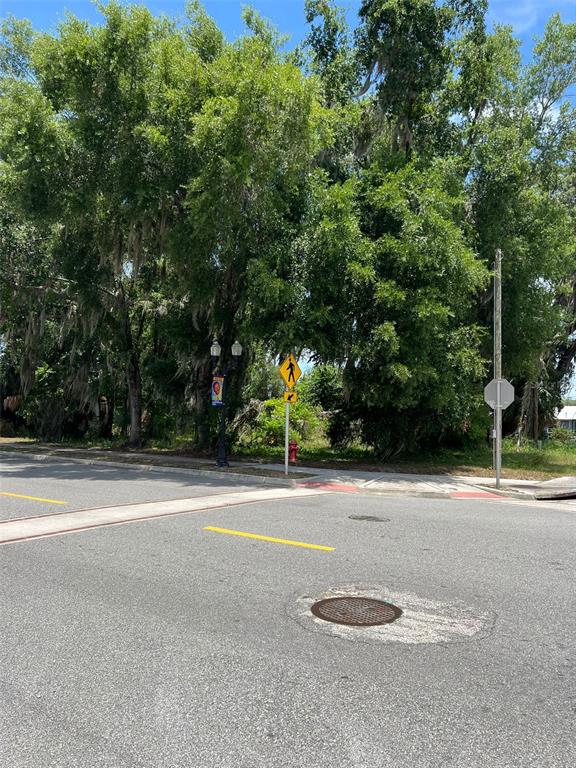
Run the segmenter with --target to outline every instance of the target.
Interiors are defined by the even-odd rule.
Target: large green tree
[[[542,39],[535,46],[532,63],[523,66],[509,30],[500,29],[483,40],[483,80],[471,87],[463,82],[464,73],[455,83],[455,91],[460,96],[463,119],[461,132],[470,204],[470,219],[474,227],[477,249],[486,264],[491,264],[497,247],[504,253],[504,357],[507,376],[513,378],[523,402],[519,414],[521,428],[535,439],[560,400],[562,387],[570,374],[574,351],[568,340],[574,320],[566,294],[572,292],[576,255],[574,217],[569,192],[575,145],[576,112],[564,96],[576,79],[576,24],[563,24],[557,15],[551,18]],[[489,325],[490,292],[480,299],[479,316]],[[461,62],[471,60],[472,40],[460,46]],[[534,420],[531,414],[543,409],[543,418]]]
[[[279,51],[280,37],[252,11],[245,12],[249,32],[236,44],[228,44],[197,2],[189,5],[187,22],[181,26],[163,18],[156,19],[143,7],[110,3],[103,8],[104,25],[93,27],[69,16],[56,35],[33,35],[28,27],[11,22],[5,28],[0,141],[4,187],[24,215],[56,229],[57,272],[77,306],[83,327],[94,341],[106,345],[114,362],[124,370],[130,414],[130,444],[137,447],[142,441],[143,395],[147,387],[157,399],[159,386],[189,377],[190,387],[177,387],[199,413],[198,426],[202,427],[210,367],[209,347],[212,336],[218,336],[225,352],[239,333],[249,342],[254,324],[269,316],[260,305],[258,284],[290,271],[283,249],[300,218],[307,172],[318,145],[319,127],[314,85]],[[252,297],[254,313],[247,309]]]
[[[409,379],[393,390],[381,391],[382,365],[388,354],[371,341],[369,327],[363,328],[346,265],[354,264],[355,274],[362,276],[361,293],[371,297],[366,313],[377,319],[379,306],[368,287],[375,243],[394,240],[410,220],[379,211],[377,189],[403,187],[407,157],[424,177],[432,200],[448,189],[460,205],[439,208],[461,241],[461,253],[475,254],[484,278],[463,281],[457,293],[461,311],[452,308],[449,272],[439,282],[438,302],[461,334],[462,350],[469,349],[468,366],[461,365],[457,384],[442,370],[447,361],[436,362],[438,396],[430,398],[430,382],[418,384],[417,370],[424,378],[435,343],[450,350],[441,324],[429,323],[427,343],[411,334],[412,305],[383,306],[392,348],[398,339],[397,362],[409,368],[423,401],[391,438],[387,433],[387,416],[379,422],[377,408],[359,418],[386,443],[414,444],[414,433],[449,434],[456,424],[443,416],[443,406],[465,426],[481,391],[482,357],[486,376],[491,353],[491,292],[486,278],[498,246],[504,253],[505,368],[520,393],[540,393],[541,406],[550,414],[572,367],[573,345],[570,334],[573,325],[574,221],[569,196],[574,140],[573,111],[564,96],[574,79],[574,27],[553,16],[530,64],[523,65],[511,29],[500,27],[489,33],[484,23],[485,2],[439,4],[422,0],[365,0],[356,33],[358,64],[365,74],[363,119],[357,127],[357,160],[347,167],[348,182],[325,185],[321,218],[316,218],[303,262],[312,273],[305,280],[313,296],[305,313],[311,346],[321,358],[346,361],[350,404],[366,397],[360,377],[354,385],[353,370],[362,365],[372,374],[379,401],[397,416],[403,412],[403,394],[411,396]],[[435,244],[410,230],[405,256],[411,281],[433,279],[434,267],[453,247],[445,236]],[[323,3],[325,27],[311,36],[315,68],[330,87],[334,77],[329,63],[348,54],[346,39],[335,35],[333,19]],[[403,287],[404,273],[392,257],[389,267],[396,298],[411,296]],[[431,205],[422,206],[413,190],[410,197],[416,221],[424,226]],[[354,335],[362,328],[365,355],[351,354]],[[508,412],[524,422],[534,406],[525,402],[522,409]],[[426,261],[425,274],[418,271],[419,260]],[[418,421],[418,412],[427,426],[423,433]],[[325,269],[332,278],[319,283]],[[448,173],[438,185],[440,168]]]
[[[212,90],[194,119],[188,139],[198,161],[197,170],[189,176],[183,215],[171,234],[171,257],[182,298],[193,308],[193,322],[185,345],[191,362],[192,394],[199,412],[206,408],[210,373],[209,338],[218,337],[223,351],[221,368],[230,363],[230,347],[237,337],[245,344],[241,368],[227,386],[233,406],[237,401],[245,368],[251,358],[253,344],[265,340],[276,352],[289,347],[293,326],[291,319],[293,265],[290,256],[292,239],[298,234],[307,202],[308,175],[326,132],[321,129],[322,111],[316,96],[316,87],[279,49],[280,39],[275,31],[250,10],[244,15],[249,32],[233,44],[225,46],[207,67]]]
[[[481,329],[474,321],[473,305],[476,294],[485,284],[486,271],[467,244],[462,229],[465,208],[458,175],[445,161],[421,168],[415,160],[392,172],[375,161],[361,178],[338,185],[327,185],[324,177],[319,179],[307,233],[301,243],[308,292],[302,306],[302,322],[309,335],[309,345],[322,360],[335,360],[344,366],[344,399],[335,436],[343,440],[348,433],[343,424],[360,420],[363,439],[383,454],[411,450],[463,430],[476,405],[484,366],[480,353]]]
[[[70,297],[79,307],[78,317],[88,335],[105,338],[114,359],[124,370],[130,410],[130,444],[137,447],[141,442],[142,404],[142,341],[153,316],[163,308],[162,287],[165,236],[168,226],[181,210],[187,182],[194,168],[195,152],[187,136],[209,86],[201,56],[193,47],[201,20],[194,19],[191,30],[179,29],[164,19],[155,20],[143,7],[125,8],[113,1],[104,8],[105,24],[95,28],[68,16],[57,36],[41,35],[30,38],[25,63],[7,69],[2,86],[3,126],[0,139],[6,188],[27,215],[59,226],[55,252],[59,257],[58,272],[68,284]],[[7,30],[7,49],[19,42],[12,30]]]

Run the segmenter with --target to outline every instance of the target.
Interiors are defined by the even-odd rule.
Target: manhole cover
[[[348,519],[355,520],[373,522],[390,522],[390,519],[376,516],[366,515],[350,515]]]
[[[371,598],[357,597],[336,597],[322,600],[312,605],[310,611],[318,618],[334,623],[355,626],[374,626],[393,622],[403,614],[398,607],[383,601]]]

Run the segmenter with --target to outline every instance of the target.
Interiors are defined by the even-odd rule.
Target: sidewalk
[[[212,459],[181,456],[152,454],[143,452],[64,447],[49,445],[4,442],[0,447],[0,454],[27,456],[37,459],[50,458],[90,464],[104,462],[113,466],[129,466],[158,471],[189,471],[202,475],[218,473],[265,483],[286,483],[314,487],[324,487],[343,492],[365,491],[378,494],[437,495],[465,498],[500,495],[527,498],[576,498],[576,477],[563,477],[541,482],[529,480],[502,479],[500,491],[496,491],[494,477],[392,473],[345,469],[339,470],[311,467],[304,465],[290,466],[289,475],[285,475],[283,464],[232,461],[229,468],[218,467]]]
[[[576,498],[576,477],[561,477],[546,481],[511,479],[501,479],[500,489],[496,490],[495,476],[428,475],[422,474],[337,470],[307,467],[299,464],[298,469],[316,473],[314,480],[335,484],[349,484],[363,490],[385,493],[396,493],[400,492],[411,493],[417,492],[426,495],[430,493],[466,497],[477,496],[485,491],[490,495],[496,494],[524,498],[548,499],[559,498]],[[275,464],[249,466],[262,466],[279,471],[283,470],[283,465]]]

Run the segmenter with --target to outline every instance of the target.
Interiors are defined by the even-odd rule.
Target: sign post
[[[501,334],[501,264],[502,254],[500,249],[496,249],[494,285],[494,378],[499,382],[502,377]],[[496,488],[500,488],[501,462],[502,421],[501,388],[497,385],[497,393],[495,414],[496,444],[495,466],[496,480]]]
[[[296,402],[298,397],[293,388],[300,377],[302,372],[294,355],[291,352],[284,360],[279,367],[279,373],[285,384],[287,390],[284,392],[285,408],[285,474],[288,475],[289,447],[289,411],[291,402]]]
[[[284,459],[285,471],[285,475],[287,476],[289,472],[288,468],[289,454],[289,416],[290,406],[288,401],[286,401],[285,406],[285,455]]]
[[[501,250],[497,249],[496,254],[494,276],[494,377],[484,390],[484,401],[494,410],[494,465],[496,476],[496,488],[500,488],[502,443],[502,411],[514,401],[514,387],[506,380],[502,378],[501,333],[501,267],[502,255]]]

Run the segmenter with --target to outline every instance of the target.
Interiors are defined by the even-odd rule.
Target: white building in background
[[[576,406],[564,406],[558,413],[556,418],[559,426],[572,432],[576,433]]]

